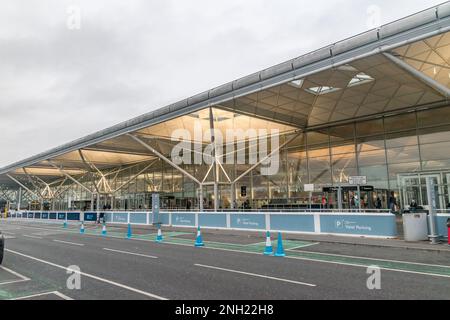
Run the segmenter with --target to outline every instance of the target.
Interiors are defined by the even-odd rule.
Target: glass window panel
[[[415,130],[413,131],[408,131],[399,133],[389,134],[386,137],[386,147],[389,148],[401,147],[406,146],[413,145],[417,145],[418,143],[416,132]]]
[[[419,150],[418,146],[409,146],[407,147],[395,148],[387,150],[387,154],[388,164],[407,163],[407,162],[420,161]]]
[[[420,145],[421,151],[422,160],[443,160],[450,159],[450,142],[448,141],[446,142],[437,143],[429,144]]]
[[[360,152],[358,155],[358,163],[361,168],[361,166],[380,165],[385,165],[386,163],[386,156],[384,148],[379,150],[376,150],[364,152]]]
[[[338,141],[345,140],[354,139],[354,124],[349,124],[351,125],[347,125],[330,128],[329,132],[331,141]]]
[[[450,168],[450,159],[443,159],[441,160],[427,160],[422,162],[422,166],[423,170],[445,169],[446,169]]]
[[[408,173],[419,172],[420,170],[420,163],[418,162],[406,162],[408,163],[390,164],[388,165],[390,180],[392,181],[397,179],[397,175],[401,173]]]
[[[384,151],[385,145],[384,136],[372,136],[374,137],[362,138],[357,138],[357,150],[360,152],[375,150],[383,149]]]
[[[355,147],[352,140],[351,144],[343,145],[330,148],[333,155],[341,154],[354,153],[355,151]]]
[[[366,121],[357,123],[356,126],[356,134],[358,137],[363,136],[368,136],[382,134],[384,133],[383,123],[382,119],[375,119],[377,120]]]
[[[333,168],[335,167],[339,168],[352,167],[356,167],[356,160],[355,153],[347,153],[345,154],[333,155],[332,160]]]
[[[416,127],[416,114],[414,113],[405,113],[407,114],[403,114],[385,118],[384,123],[385,131],[388,132],[403,131],[401,130],[415,129]]]
[[[437,125],[446,124],[450,124],[450,108],[449,106],[441,108],[435,109],[422,111],[417,113],[418,119],[418,126],[421,127],[433,126]]]
[[[310,170],[321,169],[330,169],[330,158],[328,157],[317,157],[315,158],[310,158],[309,161],[309,168]]]
[[[368,177],[367,178],[369,186],[370,185],[375,187],[376,188],[384,189],[388,189],[388,183],[387,166],[385,165],[372,165],[370,166],[360,166],[359,171],[360,175]]]
[[[439,126],[441,127],[437,127],[422,129],[419,130],[419,140],[421,144],[432,143],[439,142],[450,141],[450,126]]]
[[[314,184],[331,184],[332,181],[331,176],[331,170],[310,170],[310,182]]]
[[[336,183],[347,183],[348,181],[348,177],[351,176],[356,176],[357,174],[357,169],[354,167],[349,167],[337,168],[333,166],[333,182]]]
[[[307,135],[307,143],[309,146],[314,145],[328,145],[329,143],[329,138],[327,130],[322,131],[324,132],[308,132]]]
[[[310,158],[323,157],[329,157],[329,148],[322,148],[318,149],[311,149],[308,151],[308,155]]]

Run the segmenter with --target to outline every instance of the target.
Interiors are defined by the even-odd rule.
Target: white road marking
[[[11,232],[7,231],[3,231],[3,234],[8,235],[16,235],[16,233]]]
[[[35,239],[42,239],[44,238],[36,236],[28,235],[23,235],[23,237]]]
[[[206,265],[198,264],[194,264],[194,265],[199,267],[212,269],[229,272],[234,273],[242,274],[251,276],[256,277],[264,278],[268,279],[273,280],[290,283],[307,286],[314,287],[317,285],[308,283],[296,281],[285,279],[279,278],[263,275],[252,273],[235,270]]]
[[[3,285],[17,283],[21,282],[30,281],[31,279],[24,276],[14,271],[3,266],[0,266],[0,268],[4,270],[9,273],[10,273],[19,278],[21,279],[19,280],[13,280],[0,283],[0,285]]]
[[[56,240],[56,239],[52,241],[56,242],[66,244],[78,246],[85,246],[85,244],[76,243],[70,242],[60,240]]]
[[[291,250],[295,250],[296,249],[308,247],[320,244],[321,243],[312,243],[310,244],[300,245],[296,247],[291,247],[293,248],[286,249],[287,251]]]
[[[157,295],[128,286],[109,280],[93,275],[84,272],[80,272],[81,275],[115,286],[134,292],[148,297],[160,300],[168,300],[168,299]],[[34,257],[15,251],[9,249],[5,249],[7,252],[21,256],[29,259],[43,263],[66,271],[71,269],[48,261],[47,261]]]
[[[393,260],[377,258],[373,258],[357,256],[345,255],[336,254],[319,252],[311,251],[302,251],[298,250],[295,252],[310,254],[314,254],[330,256],[337,256],[341,257],[358,259],[367,260],[383,261],[387,262],[402,263],[416,265],[424,266],[439,267],[450,268],[450,265],[444,265],[428,264],[424,263],[412,262],[397,260]]]
[[[121,253],[125,254],[138,256],[150,258],[155,259],[156,259],[159,257],[147,255],[143,254],[135,253],[124,251],[112,249],[107,248],[103,248],[103,250],[114,252]]]
[[[48,292],[31,295],[17,298],[11,299],[12,300],[21,300],[28,299],[36,297],[39,297],[47,295],[55,295],[65,300],[75,300],[63,294],[58,291],[54,291],[52,292]]]
[[[367,265],[342,262],[332,261],[328,261],[310,258],[288,256],[285,258],[292,259],[301,260],[315,262],[320,263],[324,263],[349,266],[363,268],[367,268]],[[373,258],[352,256],[339,255],[345,257],[356,258],[361,259],[379,261],[400,262],[400,263],[420,265],[426,266],[439,267],[450,267],[446,265],[437,265],[420,263],[405,261],[390,260],[384,259]],[[446,275],[442,275],[433,273],[424,273],[412,271],[387,268],[381,267],[380,269],[388,271],[417,274],[428,276],[450,278],[450,276]],[[250,252],[241,250],[220,248],[202,247],[204,249],[224,251],[242,253],[257,255],[261,255],[260,253]],[[165,244],[180,246],[192,247],[191,245],[178,243],[166,243]],[[332,255],[339,256],[336,254],[332,254],[317,252],[313,252],[305,251],[308,253],[314,253],[324,255]],[[35,227],[23,226],[25,228],[29,228],[49,230],[44,228]],[[150,240],[135,238],[131,240],[144,241],[148,242]],[[111,236],[113,235],[108,235],[109,238],[115,238],[122,239],[121,237]],[[99,235],[91,235],[97,237]],[[442,251],[448,251],[447,249]]]

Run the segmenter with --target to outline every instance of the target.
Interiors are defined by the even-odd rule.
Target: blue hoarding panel
[[[58,220],[65,220],[66,218],[66,213],[58,213]]]
[[[116,223],[128,223],[128,214],[126,213],[113,213],[113,222]]]
[[[41,212],[36,212],[35,215],[35,219],[41,219]]]
[[[165,225],[169,225],[169,220],[170,214],[166,213],[161,213],[160,211],[159,218],[160,222]],[[154,220],[151,220],[155,222],[154,223],[158,222]]]
[[[396,218],[394,215],[378,216],[373,216],[367,215],[367,216],[363,215],[320,215],[321,232],[324,233],[349,234],[354,235],[381,236],[388,237],[393,237],[397,236]]]
[[[199,225],[205,227],[209,227],[226,228],[227,224],[226,223],[226,214],[199,214]]]
[[[172,216],[172,225],[177,226],[195,226],[195,214],[185,213],[173,213]]]
[[[147,214],[145,213],[130,213],[130,223],[137,224],[146,224],[147,220]]]
[[[87,221],[92,222],[97,221],[97,213],[95,212],[85,212],[84,215],[84,221]]]
[[[104,213],[104,218],[105,222],[113,222],[113,213],[109,213],[111,212],[107,213]],[[101,213],[98,214],[101,215]]]
[[[444,237],[448,237],[447,219],[450,219],[450,215],[440,215],[436,217],[437,224],[438,234],[444,236]]]
[[[270,224],[271,230],[278,230],[300,232],[315,232],[314,223],[314,215],[291,215],[271,214],[270,217]]]
[[[44,211],[41,215],[41,219],[48,219],[49,217],[49,213],[45,212]]]
[[[80,213],[78,212],[71,212],[67,213],[67,220],[72,221],[79,221],[80,219]]]
[[[50,219],[55,220],[57,219],[57,213],[56,213],[53,212],[49,214]]]
[[[33,218],[34,214],[32,213],[28,213],[28,218],[31,219]]]
[[[266,228],[265,219],[265,215],[261,214],[239,214],[235,215],[231,215],[231,228],[242,229],[252,229],[265,230]]]

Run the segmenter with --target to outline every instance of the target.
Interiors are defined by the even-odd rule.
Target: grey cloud
[[[0,167],[140,114],[144,113],[315,49],[319,47],[366,30],[367,8],[371,5],[379,5],[384,23],[442,2],[431,0],[408,0],[400,1],[376,0],[369,1],[329,0],[286,0],[282,1],[264,0],[191,0],[131,0],[127,1],[111,0],[2,0],[0,6],[0,126],[2,130],[0,137],[0,148],[5,151],[0,159]],[[71,4],[81,9],[81,30],[70,30],[66,27],[67,9]]]

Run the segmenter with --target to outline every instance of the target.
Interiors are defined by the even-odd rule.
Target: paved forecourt
[[[372,248],[364,246],[335,245],[296,240],[284,240],[285,258],[263,256],[265,245],[264,233],[260,238],[252,238],[247,234],[228,236],[223,234],[216,236],[212,230],[203,234],[205,248],[194,248],[195,230],[163,230],[164,241],[160,244],[155,242],[156,230],[132,230],[131,239],[127,239],[127,227],[108,225],[106,237],[101,235],[101,227],[94,225],[86,225],[85,234],[80,234],[78,225],[69,225],[64,229],[62,225],[19,221],[1,220],[0,228],[7,236],[4,268],[0,269],[0,299],[219,299],[440,299],[447,299],[450,286],[450,254],[446,252],[431,252],[389,248]],[[368,277],[367,270],[369,266],[379,266],[382,270],[382,290],[369,290],[366,285]],[[81,290],[71,290],[67,288],[67,267],[76,265],[81,269]],[[278,244],[273,234],[273,243],[275,252]]]

